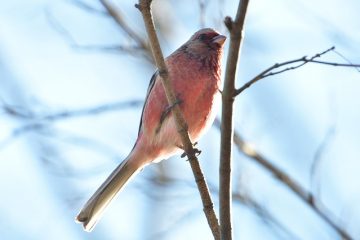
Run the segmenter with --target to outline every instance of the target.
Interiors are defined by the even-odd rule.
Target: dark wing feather
[[[138,136],[139,136],[142,126],[143,116],[145,107],[148,100],[149,95],[152,90],[154,85],[155,85],[156,80],[159,74],[158,73],[158,69],[153,75],[151,78],[147,91],[147,93],[142,110],[138,132]]]

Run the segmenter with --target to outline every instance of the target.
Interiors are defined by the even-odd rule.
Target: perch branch
[[[139,4],[134,5],[141,11],[150,42],[150,44],[152,51],[166,95],[169,105],[175,106],[172,110],[174,115],[176,126],[181,138],[184,150],[188,158],[199,190],[203,205],[203,209],[215,240],[219,238],[220,234],[218,220],[214,211],[213,204],[209,190],[196,155],[196,151],[191,143],[187,129],[187,125],[178,105],[175,104],[177,100],[174,93],[173,89],[171,88],[170,81],[167,69],[157,36],[151,14],[151,0],[139,0]]]

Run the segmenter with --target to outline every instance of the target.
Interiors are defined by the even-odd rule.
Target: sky
[[[70,0],[0,0],[0,101],[37,117],[19,118],[0,111],[0,186],[3,196],[0,201],[0,235],[6,239],[182,239],[207,239],[211,238],[188,164],[177,156],[161,164],[148,166],[119,196],[92,233],[86,233],[73,220],[82,205],[112,170],[130,151],[135,140],[143,101],[149,80],[155,68],[142,58],[115,51],[84,49],[77,46],[130,46],[134,44],[110,18],[84,9]],[[235,104],[235,127],[247,142],[268,159],[313,193],[330,212],[332,217],[356,239],[360,239],[359,175],[360,165],[360,101],[358,97],[360,86],[360,73],[355,69],[309,64],[302,68],[264,79],[237,97]],[[336,62],[346,61],[338,53],[354,63],[359,63],[360,21],[356,21],[360,7],[360,2],[355,0],[275,1],[250,1],[246,25],[244,43],[238,68],[236,86],[240,86],[264,69],[276,63],[314,55],[336,45],[336,52],[327,53],[321,60]],[[287,231],[266,222],[244,204],[234,201],[234,239],[340,239],[336,232],[266,170],[235,150],[233,162],[234,182],[233,191],[245,193],[264,207]],[[198,3],[193,1],[174,1],[156,0],[155,19],[163,31],[160,37],[164,55],[168,55],[188,39],[192,33],[202,27]],[[43,127],[38,131],[31,131],[12,136],[17,129],[38,122],[41,116],[126,101],[136,101],[140,104],[98,114],[65,118],[54,121],[41,121]],[[210,186],[217,187],[219,146],[219,132],[214,126],[198,144],[202,152],[200,159]],[[237,1],[218,0],[205,2],[204,26],[212,27],[228,36],[222,20],[226,15],[235,16]],[[140,35],[145,36],[140,13],[134,7],[135,1],[114,1],[127,21]],[[164,186],[154,184],[151,180],[164,174],[179,179]],[[100,11],[104,10],[97,1],[84,1]],[[218,207],[217,193],[213,191],[214,205]],[[223,61],[224,66],[228,48],[227,43]]]

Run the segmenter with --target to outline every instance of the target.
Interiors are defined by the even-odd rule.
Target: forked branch
[[[303,66],[308,63],[314,63],[333,66],[345,67],[360,68],[360,64],[342,63],[322,61],[317,60],[317,59],[330,52],[335,50],[334,46],[330,48],[309,58],[306,56],[296,59],[279,63],[277,63],[271,66],[260,73],[252,79],[246,83],[240,88],[236,90],[235,95],[236,96],[240,94],[246,89],[248,88],[256,82],[262,79],[275,75],[282,73],[287,71],[294,70]],[[281,68],[285,66],[290,66],[282,69]],[[277,69],[281,69],[280,70],[274,71],[272,71]],[[296,65],[293,64],[298,64]]]
[[[230,33],[230,45],[226,65],[224,88],[222,94],[222,107],[221,138],[219,176],[219,185],[220,219],[221,239],[226,240],[232,240],[232,194],[231,169],[232,151],[233,133],[234,129],[233,122],[233,109],[235,86],[235,82],[236,70],[243,38],[244,26],[245,18],[249,1],[250,0],[240,0],[235,20],[233,20],[229,17],[225,17],[225,23]]]

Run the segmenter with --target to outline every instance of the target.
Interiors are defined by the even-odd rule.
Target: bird
[[[200,138],[211,126],[216,116],[221,98],[221,60],[226,37],[211,28],[204,28],[194,33],[189,40],[167,57],[165,61],[171,86],[175,93],[179,107],[187,124],[189,136],[192,142],[197,142]],[[172,107],[168,103],[158,70],[151,77],[141,116],[137,139],[129,154],[109,176],[85,204],[76,217],[76,221],[82,224],[85,231],[92,231],[110,202],[128,182],[148,164],[158,162],[183,152],[181,139],[177,130],[174,117],[171,111]]]

